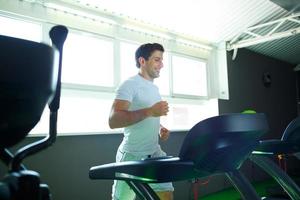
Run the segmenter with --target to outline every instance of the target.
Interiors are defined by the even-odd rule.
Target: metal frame
[[[129,180],[126,182],[135,193],[140,199],[151,200],[159,200],[159,198],[158,196],[150,186],[146,183],[141,182],[137,181]]]
[[[283,18],[253,26],[248,28],[244,31],[234,37],[231,41],[227,42],[226,47],[227,51],[234,50],[233,60],[236,57],[237,49],[246,47],[270,41],[287,37],[295,35],[300,33],[300,12],[299,12]],[[281,28],[288,23],[292,22],[299,26],[297,26],[283,31],[278,31],[280,27]],[[266,33],[260,34],[261,30],[262,30],[266,31]],[[265,29],[269,29],[267,32]]]
[[[299,200],[300,198],[300,189],[298,185],[280,168],[269,158],[265,156],[252,154],[252,155],[248,158],[260,167],[273,178],[277,181],[278,184],[282,187],[292,200]]]

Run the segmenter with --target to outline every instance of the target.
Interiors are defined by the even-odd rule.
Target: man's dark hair
[[[140,67],[139,58],[142,57],[146,60],[150,59],[149,58],[155,50],[156,50],[164,52],[164,49],[162,45],[157,43],[148,43],[141,45],[136,51],[135,53],[136,65],[139,69]]]

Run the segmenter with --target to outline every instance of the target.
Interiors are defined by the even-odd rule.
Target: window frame
[[[36,40],[32,40],[27,38],[19,37],[16,38],[18,38],[26,40],[28,40],[36,42],[42,42],[44,37],[43,31],[44,33],[43,27],[43,23],[39,21],[34,20],[30,20],[30,18],[25,18],[27,17],[21,18],[20,17],[9,14],[8,15],[2,14],[0,11],[0,17],[3,18],[7,18],[9,20],[13,20],[21,22],[26,22],[24,23],[32,24],[40,26],[41,33],[39,37],[40,38]],[[16,36],[10,35],[8,35],[4,34],[7,36],[15,37]]]
[[[203,58],[178,52],[171,51],[171,46],[165,47],[165,51],[168,52],[169,74],[169,95],[162,95],[162,98],[167,100],[170,103],[178,104],[201,105],[211,98],[209,95],[210,91],[209,84],[210,80],[209,71],[207,60],[203,59]],[[70,83],[62,83],[62,94],[65,92],[73,92],[78,94],[81,93],[92,93],[96,92],[97,94],[95,98],[106,99],[113,101],[116,89],[121,81],[121,65],[120,61],[121,51],[120,43],[123,42],[131,44],[138,45],[143,43],[140,41],[135,41],[124,39],[126,38],[112,36],[102,35],[98,33],[86,31],[79,28],[73,27],[68,27],[71,32],[78,33],[96,38],[103,40],[112,42],[113,46],[113,85],[112,87]],[[199,61],[206,63],[206,68],[207,96],[198,96],[194,95],[178,94],[173,92],[173,78],[172,73],[173,69],[172,60],[173,55]],[[48,35],[50,29],[56,24],[48,22],[35,20],[22,19],[19,17],[2,16],[0,11],[0,16],[11,18],[22,21],[39,24],[41,27],[42,35],[41,41],[50,45],[51,41]],[[112,130],[108,133],[119,133],[119,130]],[[92,134],[88,131],[84,132],[73,134]],[[30,133],[30,135],[37,136],[42,134],[36,133]],[[100,129],[96,134],[103,133]],[[71,135],[67,133],[65,134],[57,134],[60,135]],[[45,109],[48,109],[46,105]]]
[[[209,93],[209,85],[210,79],[208,69],[208,61],[202,58],[197,57],[179,53],[170,52],[169,56],[170,70],[169,74],[170,80],[170,96],[176,98],[187,99],[202,100],[206,100],[210,99]],[[205,73],[206,79],[206,88],[207,94],[206,96],[196,95],[183,94],[174,92],[174,80],[175,82],[173,75],[174,68],[173,63],[173,59],[172,61],[173,56],[181,57],[184,58],[197,61],[203,62],[205,65],[206,75]]]
[[[95,91],[110,92],[114,92],[115,88],[116,89],[118,82],[118,75],[115,73],[119,70],[118,69],[116,62],[116,57],[118,49],[118,41],[117,41],[110,37],[106,37],[98,34],[87,32],[89,31],[84,31],[72,28],[69,28],[69,32],[76,33],[74,34],[82,35],[96,39],[111,42],[113,47],[113,84],[110,88],[110,86],[103,86],[88,84],[74,83],[62,82],[62,88],[71,89],[86,90]]]

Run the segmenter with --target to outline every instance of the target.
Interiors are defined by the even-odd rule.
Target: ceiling
[[[243,48],[247,48],[254,51],[295,65],[300,64],[300,0],[196,0],[174,1],[153,0],[149,1],[133,0],[43,0],[47,2],[62,2],[69,5],[87,8],[117,16],[136,20],[151,26],[162,27],[171,32],[185,35],[204,44],[216,45],[222,42],[228,42],[228,50]],[[259,25],[276,21],[277,19],[277,23],[272,23],[267,26]],[[247,40],[247,45],[237,45],[242,43]],[[292,16],[287,20],[279,20]]]

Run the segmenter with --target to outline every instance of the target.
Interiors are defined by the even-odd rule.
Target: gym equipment
[[[139,161],[126,161],[118,163],[113,163],[90,167],[89,174],[90,179],[98,179],[121,180],[125,181],[134,191],[140,199],[155,200],[160,199],[148,184],[152,183],[171,182],[191,179],[209,176],[219,174],[225,174],[229,179],[233,185],[239,192],[242,198],[246,200],[255,200],[260,199],[252,186],[249,182],[238,169],[259,143],[259,138],[269,130],[268,124],[264,114],[260,113],[256,114],[229,114],[212,117],[202,121],[193,126],[186,136],[183,143],[178,157],[171,157],[171,156],[156,158],[151,158]]]
[[[47,200],[51,199],[50,191],[47,185],[40,183],[39,173],[27,169],[22,164],[23,159],[48,147],[55,142],[57,131],[57,112],[59,108],[61,80],[61,69],[63,44],[67,36],[68,31],[66,27],[62,26],[54,26],[49,33],[51,39],[54,47],[44,44],[0,35],[0,50],[1,48],[0,60],[0,158],[9,168],[9,172],[0,183],[0,200]],[[7,148],[16,144],[25,138],[30,131],[39,121],[46,104],[49,104],[50,114],[50,121],[49,134],[43,139],[20,148],[14,156]]]
[[[281,138],[277,140],[275,139],[266,140],[262,140],[255,150],[249,158],[255,163],[259,166],[273,178],[275,179],[288,195],[292,200],[300,200],[300,189],[298,185],[279,167],[268,157],[277,155],[286,156],[300,152],[300,117],[297,118],[290,122],[283,134]]]

